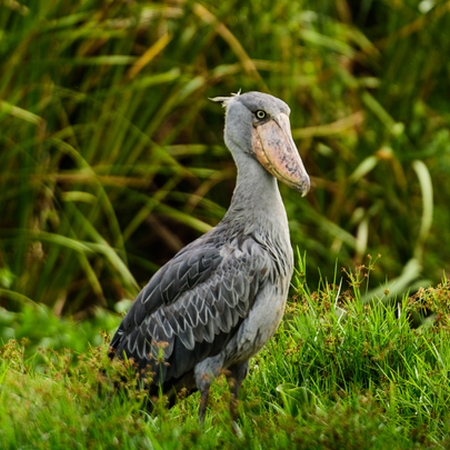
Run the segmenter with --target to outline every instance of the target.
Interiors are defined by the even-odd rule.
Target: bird
[[[216,226],[182,249],[153,275],[135,299],[111,340],[109,350],[110,357],[132,360],[146,381],[150,396],[166,393],[172,406],[177,392],[200,392],[199,421],[203,422],[206,414],[211,385],[218,376],[225,374],[230,386],[230,410],[233,421],[237,420],[237,406],[239,390],[248,372],[250,359],[260,351],[277,330],[283,316],[294,265],[293,251],[290,242],[287,214],[281,196],[277,180],[300,192],[303,198],[310,189],[310,179],[292,137],[289,118],[290,108],[285,102],[269,94],[253,91],[212,98],[225,108],[224,140],[237,166],[237,179],[229,208],[220,222]]]

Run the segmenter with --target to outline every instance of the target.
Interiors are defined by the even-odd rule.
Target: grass
[[[357,273],[344,272],[335,275],[336,283],[321,282],[314,291],[309,288],[303,259],[299,264],[294,295],[290,302],[281,328],[262,352],[252,360],[250,373],[243,386],[240,405],[240,437],[232,432],[228,410],[229,395],[225,380],[220,378],[214,385],[210,409],[203,430],[197,422],[198,398],[196,394],[180,402],[170,410],[165,409],[163,402],[157,405],[157,413],[148,413],[145,408],[145,395],[134,390],[133,372],[123,364],[110,365],[106,356],[106,345],[93,346],[85,351],[40,349],[31,357],[24,345],[12,340],[1,349],[0,377],[2,381],[0,409],[0,447],[7,448],[57,449],[62,448],[123,448],[128,449],[233,448],[366,449],[394,448],[398,449],[447,448],[450,443],[448,399],[450,394],[450,347],[448,336],[450,329],[450,285],[445,278],[437,288],[422,289],[412,296],[404,296],[391,305],[375,300],[367,304],[356,299],[364,297],[367,275],[377,267],[371,262]],[[111,378],[128,373],[130,388],[115,392],[102,377],[104,367]],[[414,316],[422,316],[422,325],[415,327]],[[104,321],[101,326],[113,326],[112,322]]]

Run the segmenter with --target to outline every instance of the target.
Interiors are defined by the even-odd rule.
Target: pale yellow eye
[[[261,110],[257,110],[255,113],[256,117],[261,120],[262,119],[266,118],[267,114],[265,111]]]

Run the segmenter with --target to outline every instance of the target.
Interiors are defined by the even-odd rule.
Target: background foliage
[[[335,2],[230,0],[223,2],[180,0],[167,1],[83,0],[5,1],[0,3],[0,119],[2,125],[0,163],[0,291],[2,306],[14,311],[31,300],[48,305],[58,315],[65,313],[83,317],[97,305],[111,308],[119,299],[132,298],[153,272],[185,244],[216,224],[226,210],[234,184],[235,169],[222,140],[223,111],[206,98],[238,91],[262,90],[283,98],[291,106],[293,135],[314,183],[306,200],[283,186],[294,244],[307,251],[311,277],[332,277],[336,259],[345,267],[360,263],[367,253],[382,254],[372,278],[375,287],[387,277],[400,277],[391,289],[413,289],[420,277],[436,282],[448,267],[450,173],[450,89],[449,84],[450,2],[434,0],[361,1],[341,0]]]
[[[1,0],[0,9],[0,353],[0,448],[223,448],[228,445],[237,448],[449,448],[449,336],[450,327],[448,268],[450,174],[450,0],[339,0],[335,1],[201,0]],[[227,208],[234,185],[235,168],[222,140],[223,110],[206,98],[238,91],[267,91],[290,103],[293,134],[314,186],[306,199],[282,185],[294,246],[298,248],[297,270],[285,319],[276,336],[254,360],[242,392],[240,438],[230,431],[225,381],[219,379],[212,392],[212,409],[202,430],[195,419],[199,401],[195,394],[169,411],[161,408],[155,416],[142,411],[144,398],[136,389],[133,378],[127,396],[104,382],[104,373],[121,382],[129,367],[109,365],[99,329],[113,331],[121,318],[110,310],[122,311],[153,272],[185,244],[218,223]]]

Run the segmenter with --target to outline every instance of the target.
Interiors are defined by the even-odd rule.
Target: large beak
[[[291,135],[289,118],[286,114],[281,113],[269,121],[254,128],[252,136],[252,143],[257,159],[263,167],[280,181],[301,192],[303,197],[307,194],[310,188],[310,180]]]

